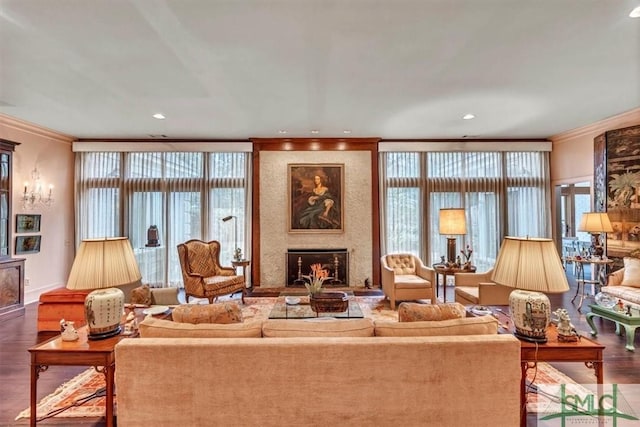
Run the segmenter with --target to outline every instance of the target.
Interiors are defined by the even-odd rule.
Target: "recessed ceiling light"
[[[153,114],[153,117],[157,119],[165,119],[166,117],[161,113],[155,113],[157,114]]]
[[[316,129],[310,131],[312,132],[310,133],[314,134],[318,134],[319,132],[319,130],[314,130]]]
[[[287,130],[282,129],[277,131],[279,132],[277,133],[282,134],[287,134]]]
[[[346,129],[342,131],[344,132],[342,133],[347,134],[351,134],[351,130]]]
[[[635,8],[630,12],[629,17],[634,18],[639,18],[640,16],[640,6],[639,6]]]
[[[462,119],[466,120],[470,120],[475,118],[475,115],[471,113],[468,113],[463,116],[462,115]]]

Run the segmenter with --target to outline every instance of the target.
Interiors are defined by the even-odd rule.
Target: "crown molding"
[[[24,121],[6,115],[0,114],[0,126],[2,126],[16,131],[56,141],[62,143],[71,144],[77,138],[58,132]]]
[[[563,143],[575,139],[587,136],[593,136],[603,132],[617,128],[630,126],[636,124],[640,124],[640,107],[626,112],[607,118],[585,126],[557,134],[548,138],[554,145]]]

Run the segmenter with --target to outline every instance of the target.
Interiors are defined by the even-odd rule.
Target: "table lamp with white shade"
[[[582,232],[587,232],[591,234],[593,238],[592,248],[595,256],[603,256],[604,250],[600,242],[600,233],[612,233],[613,231],[612,225],[607,213],[603,212],[587,212],[582,215],[578,230]]]
[[[510,293],[509,303],[512,320],[516,329],[515,334],[519,339],[532,342],[543,343],[547,341],[546,330],[550,321],[551,312],[549,299],[545,293],[561,293],[570,290],[562,262],[552,239],[534,238],[505,237],[501,246],[494,269],[492,279],[495,283],[516,289]]]
[[[456,250],[456,235],[466,235],[466,221],[465,210],[462,208],[447,208],[439,210],[439,234],[448,236],[447,239],[447,260],[449,264],[455,263],[457,251]]]
[[[92,290],[85,299],[85,314],[89,331],[89,339],[103,339],[119,334],[121,318],[124,312],[124,293],[118,286],[140,281],[141,275],[130,243],[127,237],[115,237],[117,238],[87,239],[82,241],[75,257],[67,284],[68,289]]]

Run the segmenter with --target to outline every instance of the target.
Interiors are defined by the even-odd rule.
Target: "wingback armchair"
[[[435,270],[429,267],[425,266],[421,259],[411,254],[400,253],[398,254],[388,254],[381,257],[382,287],[385,297],[389,299],[391,309],[395,309],[396,301],[423,299],[430,299],[432,304],[436,303],[435,298]]]
[[[231,267],[222,267],[219,260],[220,248],[220,243],[216,241],[205,242],[197,239],[192,239],[177,246],[182,271],[185,290],[185,299],[188,304],[190,295],[197,298],[207,298],[211,304],[219,296],[242,291],[242,300],[243,304],[246,291],[244,276],[236,275],[235,269]]]
[[[455,285],[455,301],[465,305],[509,305],[509,296],[513,289],[506,286],[500,285],[492,281],[493,269],[492,268],[483,273],[454,273]]]

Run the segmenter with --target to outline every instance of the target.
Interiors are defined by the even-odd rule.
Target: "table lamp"
[[[613,230],[608,214],[603,212],[587,212],[582,215],[578,230],[578,231],[587,232],[591,234],[593,238],[592,243],[592,248],[594,255],[601,257],[604,253],[604,250],[600,243],[600,233],[611,233]]]
[[[447,260],[450,265],[456,263],[456,237],[451,237],[457,235],[466,235],[466,223],[465,210],[461,208],[447,208],[445,209],[440,209],[439,216],[439,231],[441,235],[447,235]]]
[[[546,331],[550,321],[550,300],[544,293],[561,293],[569,290],[568,282],[554,242],[550,239],[505,237],[501,246],[494,269],[492,279],[495,283],[516,289],[510,293],[509,302],[511,315],[515,328],[515,334],[517,338],[530,342],[543,343],[547,342]]]
[[[104,339],[119,334],[121,318],[124,312],[124,293],[117,286],[140,281],[141,275],[129,240],[124,236],[115,238],[93,239],[82,240],[72,266],[67,285],[68,289],[92,290],[85,299],[85,314],[89,331],[88,338],[93,340]]]

